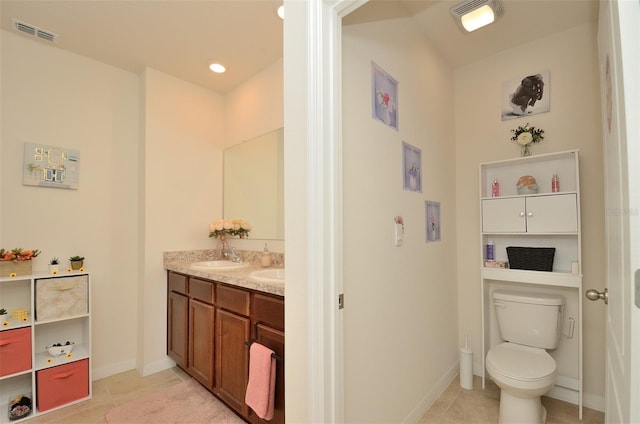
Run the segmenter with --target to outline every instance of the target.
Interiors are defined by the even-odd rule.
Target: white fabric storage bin
[[[53,320],[62,318],[88,314],[89,310],[88,297],[88,274],[74,276],[38,279],[35,282],[35,316],[37,321]]]

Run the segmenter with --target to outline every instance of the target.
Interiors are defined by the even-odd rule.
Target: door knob
[[[608,290],[606,287],[603,292],[598,292],[597,290],[593,289],[588,290],[585,294],[586,297],[590,300],[595,301],[600,299],[604,300],[604,304],[608,304]]]

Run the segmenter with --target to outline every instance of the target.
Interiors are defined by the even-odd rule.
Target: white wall
[[[345,422],[397,422],[417,420],[457,371],[458,348],[455,268],[456,224],[455,172],[451,164],[455,162],[454,135],[453,71],[426,42],[410,17],[358,23],[357,15],[376,5],[370,3],[349,15],[349,25],[343,26],[343,62],[344,278],[345,307],[344,314]],[[372,60],[398,81],[398,132],[371,117],[371,64]],[[403,190],[402,140],[422,150],[423,189],[421,193]],[[441,202],[442,242],[425,243],[425,200]],[[393,239],[394,219],[398,215],[405,217],[404,245],[396,247]]]
[[[533,154],[580,149],[583,274],[583,288],[601,288],[604,281],[604,227],[600,100],[597,56],[595,38],[595,26],[584,25],[500,53],[455,70],[456,174],[458,283],[459,335],[469,333],[474,354],[474,373],[481,374],[480,279],[478,265],[480,252],[478,186],[478,164],[483,162],[520,156],[520,147],[510,139],[510,130],[528,122],[545,130],[545,140],[532,146]],[[604,394],[604,303],[586,301],[583,297],[584,313],[584,378],[585,404],[598,408]],[[550,71],[550,82],[545,87],[551,103],[551,112],[501,122],[500,111],[501,82],[546,70]]]
[[[138,79],[135,75],[3,30],[1,34],[2,74],[2,90],[1,143],[2,159],[0,245],[5,248],[21,247],[41,249],[42,253],[33,263],[34,270],[45,271],[49,260],[55,256],[62,259],[62,268],[66,269],[70,255],[86,256],[85,266],[91,273],[93,325],[93,361],[94,378],[118,369],[129,369],[134,365],[136,333],[136,290],[139,259],[137,248],[137,199],[139,195],[136,172],[138,156]],[[78,150],[80,155],[79,189],[75,190],[22,186],[23,146],[25,142],[39,143]]]
[[[138,230],[140,239],[139,252],[144,264],[139,281],[138,322],[140,338],[137,355],[138,369],[143,375],[166,368],[171,362],[166,356],[166,272],[163,268],[162,251],[215,248],[215,240],[208,237],[208,224],[222,214],[222,154],[225,130],[224,117],[224,99],[221,95],[154,70],[147,67],[142,79],[143,86],[141,105],[143,109],[144,133],[141,137],[142,159],[140,167],[141,205],[141,220]]]

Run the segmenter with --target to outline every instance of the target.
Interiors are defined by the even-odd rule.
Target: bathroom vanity
[[[565,299],[559,348],[548,351],[557,363],[557,374],[555,386],[548,395],[579,405],[579,417],[582,418],[583,393],[582,287],[580,194],[578,150],[567,151],[479,164],[480,178],[481,243],[479,249],[481,261],[482,331],[482,349],[483,385],[485,376],[485,357],[490,348],[502,342],[497,326],[495,311],[490,294],[497,289],[558,295]],[[544,248],[555,248],[552,269],[545,271],[531,269],[512,269],[502,263],[508,263],[507,247]],[[516,182],[523,176],[533,176],[537,182],[538,189],[522,194],[518,193]],[[493,244],[495,262],[488,262],[486,256],[486,244]],[[499,196],[494,195],[496,182],[500,184]]]
[[[284,354],[284,283],[257,282],[249,277],[250,271],[258,269],[254,264],[228,272],[211,272],[195,270],[186,263],[165,263],[167,274],[167,353],[178,365],[242,417],[252,423],[265,423],[245,403],[245,394],[248,381],[249,359],[249,344],[254,341],[272,349],[277,356],[276,371],[275,409],[274,418],[268,423],[284,423]]]

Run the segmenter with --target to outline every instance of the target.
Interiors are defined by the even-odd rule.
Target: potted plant
[[[59,271],[59,259],[56,257],[55,257],[51,259],[49,263],[49,268],[50,274],[56,275]]]
[[[71,268],[74,270],[78,270],[83,267],[83,262],[85,258],[81,256],[73,256],[71,257],[70,258]]]
[[[0,323],[3,322],[8,321],[8,319],[7,310],[4,308],[0,308]]]

